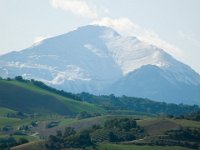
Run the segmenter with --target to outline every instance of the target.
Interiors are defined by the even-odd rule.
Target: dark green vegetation
[[[187,115],[180,115],[178,118],[180,119],[187,119],[187,120],[200,121],[200,111],[196,111],[192,113]],[[169,116],[173,118],[174,116]],[[177,118],[177,117],[176,118]]]
[[[142,137],[144,137],[144,129],[137,125],[135,119],[131,118],[126,118],[122,117],[120,118],[113,118],[105,121],[105,122],[102,126],[100,125],[96,125],[96,124],[86,129],[79,132],[75,132],[74,128],[69,127],[65,129],[64,134],[60,131],[58,131],[56,136],[50,135],[46,144],[46,148],[48,149],[57,150],[67,148],[80,148],[91,147],[96,148],[96,143],[105,142],[117,142],[130,141],[138,139]]]
[[[28,140],[24,138],[19,138],[21,139],[17,140],[16,139],[12,137],[7,137],[9,138],[0,138],[0,150],[10,149],[8,148],[16,146],[19,145],[21,145],[25,143],[28,143]]]
[[[84,93],[78,94],[79,99],[83,100],[81,101],[86,101],[92,103],[100,105],[110,112],[111,113],[116,114],[135,114],[136,112],[140,112],[144,114],[150,114],[163,115],[161,114],[167,115],[165,114],[177,116],[186,114],[190,114],[191,112],[195,112],[199,110],[199,107],[196,105],[192,106],[180,104],[179,105],[173,104],[168,104],[164,102],[157,102],[147,99],[131,97],[124,96],[120,97],[117,97],[112,94],[108,96],[104,95],[100,96],[96,96],[88,93],[86,93],[82,92]]]
[[[63,133],[60,131],[58,131],[56,136],[52,135],[50,135],[45,145],[47,149],[54,150],[58,150],[66,148],[83,148],[91,146],[93,146],[93,141],[92,143],[91,138],[89,132],[90,131],[85,130],[77,133],[74,129],[74,128],[69,127],[67,128],[66,128],[64,133]]]
[[[52,149],[62,149],[72,147],[75,149],[93,149],[106,150],[152,149],[198,149],[200,138],[199,106],[179,105],[156,102],[146,99],[121,96],[123,97],[117,97],[113,95],[105,96],[97,96],[86,93],[74,94],[57,90],[48,86],[41,82],[33,80],[25,80],[19,76],[14,79],[0,79],[0,142],[1,148],[5,149],[5,146],[18,150],[35,149],[39,150]]]
[[[92,126],[91,130],[91,133],[93,141],[98,142],[107,142],[105,141],[111,142],[115,142],[130,141],[138,139],[144,136],[144,129],[137,125],[137,124],[134,118],[129,118],[124,117],[120,118],[112,118],[106,121],[105,122],[103,126],[104,127],[98,126]]]

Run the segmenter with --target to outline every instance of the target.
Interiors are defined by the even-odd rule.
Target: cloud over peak
[[[136,37],[140,40],[149,44],[154,45],[164,50],[169,53],[175,57],[179,59],[182,57],[182,53],[181,50],[167,42],[161,39],[156,33],[149,29],[144,28],[130,20],[129,18],[124,18],[114,19],[107,17],[93,21],[92,25],[93,24],[94,24],[111,27],[122,35],[128,36],[132,36]]]
[[[178,48],[167,42],[163,40],[153,31],[149,29],[144,28],[136,23],[125,17],[116,19],[113,19],[109,17],[105,17],[101,18],[99,13],[101,12],[105,14],[109,14],[109,10],[106,8],[101,6],[91,5],[84,0],[51,0],[51,4],[53,8],[57,9],[61,9],[79,16],[90,18],[92,20],[92,24],[94,24],[111,27],[112,28],[121,34],[127,36],[134,36],[138,38],[140,40],[149,44],[154,45],[162,49],[179,59],[181,59],[182,55],[182,52]],[[98,13],[97,15],[97,10],[102,10]]]
[[[85,1],[79,0],[51,0],[51,4],[53,7],[54,8],[58,9],[62,9],[62,10],[70,12],[74,14],[90,18],[95,19],[93,18],[97,18],[97,14]]]

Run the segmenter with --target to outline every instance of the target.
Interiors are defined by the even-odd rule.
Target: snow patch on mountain
[[[83,46],[92,52],[96,55],[100,57],[108,57],[106,53],[102,50],[98,48],[97,49],[94,45],[90,44],[86,44]]]
[[[75,81],[75,80],[90,81],[91,79],[89,74],[84,70],[77,66],[73,65],[68,65],[66,70],[62,72],[61,71],[57,73],[57,74],[53,80],[52,81],[48,81],[48,83],[59,85],[59,84],[63,84],[66,80],[70,80]]]
[[[156,47],[140,41],[136,38],[132,37],[112,36],[111,37],[111,33],[108,37],[104,37],[106,41],[106,44],[109,50],[109,52],[112,57],[117,64],[118,64],[122,71],[124,75],[125,75],[145,65],[150,64],[155,65],[161,67],[165,67],[169,66],[169,64],[167,60],[162,59],[165,52],[162,50]]]

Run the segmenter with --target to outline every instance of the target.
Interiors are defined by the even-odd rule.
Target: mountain
[[[48,90],[46,90],[35,85],[30,82],[21,82],[14,80],[10,80],[8,81],[4,80],[0,80],[0,107],[30,114],[37,113],[45,115],[50,114],[69,115],[67,116],[74,115],[75,115],[80,112],[85,111],[89,112],[90,113],[101,113],[105,111],[101,108],[95,105],[88,103],[75,100],[71,98],[65,97],[55,93]]]
[[[134,95],[137,97],[143,97],[165,101],[169,103],[180,103],[195,104],[199,104],[200,90],[200,86],[191,83],[185,79],[184,78],[184,74],[182,74],[175,76],[174,72],[167,71],[156,66],[152,65],[146,65],[128,74],[120,79],[107,89],[106,91],[109,91],[109,93],[114,93],[117,95],[125,95],[129,96]],[[177,80],[177,76],[179,77]],[[183,77],[182,79],[180,78]],[[180,81],[183,80],[182,82]]]
[[[17,75],[21,75],[25,78],[31,79],[32,78],[43,81],[47,83],[68,91],[77,92],[86,91],[94,93],[97,93],[103,89],[107,85],[112,83],[118,79],[122,76],[121,70],[113,60],[109,58],[108,50],[105,44],[104,39],[99,36],[108,29],[104,27],[99,27],[87,26],[89,27],[84,27],[66,34],[55,37],[48,39],[29,48],[19,52],[15,52],[4,55],[0,57],[1,71],[0,76],[5,77],[13,77]]]
[[[200,75],[193,70],[188,66],[180,62],[160,48],[143,42],[134,37],[126,37],[122,36],[109,27],[89,25],[77,29],[68,33],[47,39],[35,44],[31,47],[18,52],[13,52],[0,56],[0,76],[4,78],[21,75],[25,78],[29,79],[33,78],[44,82],[49,85],[72,92],[77,93],[84,91],[99,95],[100,94],[110,94],[134,96],[151,98],[160,101],[193,104],[200,104]]]

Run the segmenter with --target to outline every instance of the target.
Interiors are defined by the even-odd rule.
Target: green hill
[[[137,114],[142,115],[172,115],[177,116],[190,114],[196,112],[200,110],[199,106],[195,105],[191,106],[182,104],[169,104],[162,102],[158,102],[147,99],[132,97],[123,96],[121,97],[117,97],[112,94],[107,96],[105,95],[100,95],[98,96],[83,92],[79,94],[75,94],[61,90],[58,90],[46,85],[42,82],[34,80],[26,80],[21,77],[22,76],[18,76],[13,79],[0,79],[0,107],[8,108],[16,111],[20,111],[28,113],[33,113],[38,112],[44,114],[54,114],[56,113],[62,115],[74,115],[80,112],[86,111],[89,113],[101,113],[107,112],[107,114],[118,115],[133,115]]]
[[[199,129],[199,106],[196,105],[192,106],[180,104],[169,104],[140,98],[121,96],[123,97],[117,97],[112,94],[107,96],[105,95],[101,95],[97,96],[86,93],[75,94],[52,88],[39,81],[31,80],[26,80],[19,76],[14,79],[0,79],[0,147],[10,146],[17,150],[32,149],[45,150],[45,141],[48,142],[48,137],[52,135],[56,136],[60,133],[64,133],[67,127],[73,127],[77,133],[74,140],[76,143],[76,138],[80,138],[84,130],[88,132],[96,146],[96,148],[101,150],[108,149],[128,149],[182,149],[197,148],[198,144],[200,130]],[[117,141],[122,143],[117,143],[110,141],[110,136]],[[106,122],[110,122],[110,126],[105,126]],[[131,129],[127,130],[128,125],[131,125]],[[29,115],[36,113],[40,115]],[[133,128],[134,121],[136,124]],[[113,134],[109,134],[111,130]],[[184,135],[184,139],[180,138]],[[88,149],[92,149],[92,147],[88,147]],[[132,119],[132,122],[127,121]],[[103,114],[100,116],[97,114]]]
[[[16,80],[0,80],[0,107],[5,107],[3,108],[11,109],[16,111],[20,111],[26,113],[53,114],[70,115],[74,115],[80,112],[85,111],[89,112],[90,113],[103,113],[104,111],[102,108],[90,103],[80,101],[70,98],[65,97],[55,93],[48,90],[46,90],[35,85],[31,82],[20,82]]]
[[[16,113],[16,111],[6,108],[0,107],[0,116],[4,116],[8,114],[9,113]]]
[[[114,144],[106,143],[105,143],[101,143],[97,145],[97,149],[100,150],[191,150],[193,149],[187,148],[176,146],[145,146],[129,145]],[[34,142],[30,143],[24,144],[10,149],[13,150],[28,150],[26,149],[31,150],[47,150],[44,145],[44,143],[40,142]],[[80,150],[80,148],[75,149],[71,148],[68,150]],[[91,148],[89,148],[91,149],[87,148],[90,150],[95,150]]]

